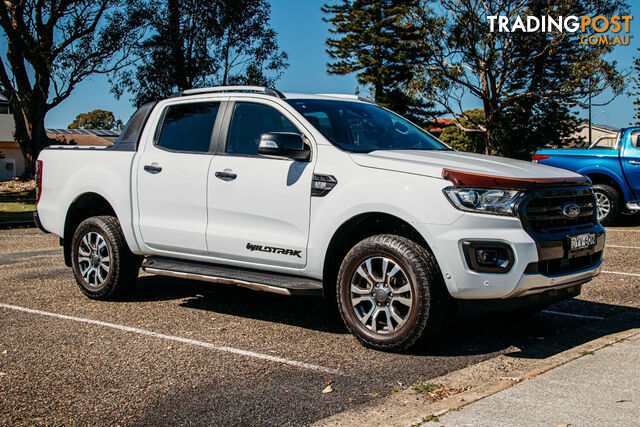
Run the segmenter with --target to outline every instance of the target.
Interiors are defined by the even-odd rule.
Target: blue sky
[[[290,65],[277,85],[278,89],[284,92],[333,93],[353,93],[357,84],[354,76],[335,76],[326,74],[326,64],[329,59],[325,51],[324,42],[328,35],[328,24],[322,21],[323,14],[319,9],[325,1],[309,0],[271,0],[272,8],[272,26],[278,33],[278,39],[281,46],[288,54]],[[46,126],[63,128],[72,122],[77,114],[98,108],[113,111],[116,116],[125,122],[134,110],[126,95],[118,101],[110,92],[110,85],[106,77],[98,76],[82,82],[70,97],[47,115]],[[593,107],[593,122],[619,127],[627,126],[632,120],[633,112],[633,100],[626,94],[620,96],[606,107]],[[638,56],[640,45],[640,2],[630,0],[632,4],[632,15],[637,17],[631,24],[631,34],[635,34],[629,46],[617,46],[612,53],[612,58],[618,62],[622,70],[631,70],[634,56]],[[480,104],[473,99],[464,108],[477,108]],[[610,98],[607,94],[603,94],[593,102]],[[581,111],[580,115],[586,118],[586,111]]]

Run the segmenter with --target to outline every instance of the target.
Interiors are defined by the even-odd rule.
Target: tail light
[[[539,163],[540,160],[547,159],[551,156],[550,155],[540,154],[534,154],[532,159],[533,163]]]
[[[36,204],[39,202],[42,190],[42,174],[43,164],[42,160],[36,160],[35,168],[35,172],[36,194]]]

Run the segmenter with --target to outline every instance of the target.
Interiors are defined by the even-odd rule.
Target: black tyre
[[[98,216],[86,219],[78,226],[73,235],[71,247],[72,268],[76,280],[82,292],[90,298],[104,300],[113,299],[122,296],[132,289],[138,274],[141,258],[133,254],[128,247],[125,240],[118,220],[111,216]]]
[[[339,270],[337,284],[337,299],[339,311],[346,326],[365,346],[383,350],[398,351],[406,350],[418,346],[428,336],[439,328],[447,308],[443,278],[434,257],[425,248],[406,238],[394,235],[377,235],[361,241],[350,250],[344,259]]]
[[[598,219],[601,224],[605,226],[612,225],[619,217],[621,210],[621,197],[617,190],[610,186],[605,184],[596,184],[592,186],[596,198]]]

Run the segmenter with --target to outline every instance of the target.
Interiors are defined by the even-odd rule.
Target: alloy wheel
[[[377,256],[367,258],[358,267],[352,277],[349,292],[351,304],[357,318],[366,328],[375,333],[382,334],[389,334],[397,331],[405,324],[411,312],[413,301],[413,291],[408,276],[399,264],[390,258]]]
[[[77,259],[80,272],[84,282],[90,288],[96,289],[102,287],[111,269],[111,255],[109,246],[101,234],[94,231],[89,231],[83,237],[77,249]]]
[[[597,211],[598,220],[602,220],[604,218],[610,213],[611,209],[611,202],[609,198],[604,194],[600,192],[595,192]]]

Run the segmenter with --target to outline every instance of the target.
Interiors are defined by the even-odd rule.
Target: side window
[[[289,120],[276,110],[266,105],[240,102],[236,104],[228,135],[226,152],[232,154],[240,154],[257,155],[257,151],[261,135],[265,133],[274,132],[290,132],[299,133],[299,131]]]
[[[209,102],[207,103],[193,103],[173,105],[168,107],[156,145],[169,150],[178,151],[204,153],[209,151],[213,129],[217,114],[220,106],[219,102]]]
[[[124,128],[115,144],[117,148],[136,151],[140,136],[150,112],[156,104],[156,102],[150,102],[140,107],[131,117]]]
[[[630,136],[632,146],[637,149],[640,149],[640,132],[633,132]]]
[[[329,117],[326,112],[322,111],[316,111],[314,112],[303,112],[304,117],[331,142],[335,142],[337,140],[334,136],[334,127]]]

